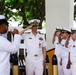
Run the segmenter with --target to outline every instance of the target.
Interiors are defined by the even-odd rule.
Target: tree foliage
[[[74,20],[76,17],[76,4],[75,5],[74,6]],[[74,4],[75,2],[76,3],[76,2],[76,0],[74,0]]]
[[[45,21],[45,0],[0,0],[0,14],[5,14],[5,15],[8,19],[12,17],[13,18],[15,19],[13,20],[17,20],[15,21],[20,20],[21,20],[21,23],[20,24],[24,23],[22,24],[27,26],[28,24],[28,20],[33,19],[35,18],[40,19],[41,23],[40,21],[40,28],[43,21],[44,19]],[[17,10],[15,12],[12,10]]]

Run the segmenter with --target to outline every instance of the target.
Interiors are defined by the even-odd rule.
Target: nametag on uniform
[[[33,38],[28,38],[31,39]]]

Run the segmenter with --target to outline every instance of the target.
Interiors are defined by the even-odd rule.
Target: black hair
[[[1,19],[0,21],[0,25],[4,23],[8,26],[9,23],[8,23],[6,19]]]

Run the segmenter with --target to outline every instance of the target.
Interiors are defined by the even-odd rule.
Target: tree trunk
[[[0,3],[0,14],[3,14],[3,12],[5,5],[4,7],[5,1],[6,0],[2,0]]]

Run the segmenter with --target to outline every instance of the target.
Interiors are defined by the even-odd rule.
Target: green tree
[[[15,21],[20,20],[20,24],[19,25],[23,23],[24,26],[27,26],[28,24],[28,20],[35,18],[40,19],[40,29],[42,27],[42,23],[44,19],[45,21],[45,0],[0,0],[0,14],[5,14],[8,19],[12,17]],[[16,10],[17,11],[13,12],[14,8]]]
[[[76,4],[73,6],[75,7],[74,8],[74,21],[76,17]],[[74,4],[75,2],[76,3],[76,2],[76,0],[74,0]]]

